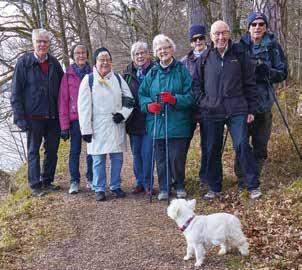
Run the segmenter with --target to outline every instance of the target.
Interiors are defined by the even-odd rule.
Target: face
[[[191,41],[192,47],[193,47],[195,51],[203,51],[205,48],[205,37],[201,35],[194,35]]]
[[[163,42],[158,46],[156,50],[156,54],[159,59],[161,63],[167,64],[170,63],[173,57],[173,49],[172,45],[168,42]]]
[[[36,54],[39,58],[44,58],[48,52],[49,51],[50,43],[49,38],[46,36],[42,35],[38,35],[33,42],[34,50]]]
[[[249,30],[252,40],[254,40],[261,39],[266,31],[266,26],[265,22],[261,19],[255,19],[251,24]]]
[[[230,38],[230,34],[228,26],[225,23],[221,22],[216,24],[215,24],[213,28],[211,30],[211,39],[214,44],[214,48],[215,46],[219,52],[223,52],[227,46]]]
[[[85,48],[81,46],[77,46],[74,51],[74,60],[77,65],[81,67],[82,66],[84,66],[87,60],[87,52]]]
[[[134,54],[134,61],[135,65],[140,66],[144,66],[148,61],[149,63],[150,57],[150,56],[148,52],[143,49],[138,49]]]
[[[112,69],[112,62],[109,55],[106,53],[107,54],[102,54],[97,57],[96,66],[97,70],[103,77],[109,73]]]

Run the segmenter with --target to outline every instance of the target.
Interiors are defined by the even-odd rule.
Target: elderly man
[[[248,33],[242,36],[240,43],[256,64],[256,68],[255,72],[258,94],[261,97],[259,109],[258,109],[253,122],[249,127],[249,134],[250,135],[254,153],[258,167],[258,172],[260,176],[264,160],[267,158],[267,147],[271,132],[272,122],[272,116],[271,109],[274,102],[271,86],[274,83],[279,83],[286,79],[287,73],[287,63],[282,49],[272,33],[268,33],[267,30],[268,22],[266,17],[263,13],[252,12],[248,17]],[[238,158],[236,158],[235,167],[235,172],[238,178],[238,182],[239,188],[244,187],[244,180],[246,177],[240,165]]]
[[[253,66],[250,61],[247,54],[230,41],[230,34],[229,27],[224,21],[216,21],[211,27],[210,37],[212,41],[211,45],[203,55],[199,62],[193,76],[194,93],[200,92],[200,95],[195,95],[203,110],[203,122],[207,127],[207,155],[206,178],[209,188],[209,192],[205,194],[204,199],[211,200],[221,193],[222,185],[222,162],[221,162],[224,125],[227,125],[231,135],[234,147],[246,176],[245,183],[250,193],[250,198],[255,199],[261,196],[259,188],[259,178],[255,160],[247,139],[247,124],[254,120],[254,114],[257,108],[258,104],[254,72]]]
[[[34,52],[24,54],[18,61],[16,65],[13,77],[11,103],[14,119],[14,123],[19,127],[21,131],[26,132],[27,138],[28,166],[28,180],[33,196],[42,196],[51,190],[58,190],[60,187],[53,184],[57,161],[57,153],[60,137],[60,130],[58,118],[57,101],[58,93],[61,79],[63,75],[63,71],[57,59],[49,54],[50,40],[50,33],[43,29],[34,29],[32,33],[32,37]],[[45,152],[42,173],[40,167],[40,157],[39,153],[42,141],[44,139],[43,144]]]

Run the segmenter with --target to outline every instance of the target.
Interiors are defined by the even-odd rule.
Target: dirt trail
[[[74,229],[75,233],[71,236],[62,240],[51,241],[27,263],[22,269],[57,270],[117,270],[121,269],[138,270],[146,269],[155,270],[194,269],[194,260],[187,262],[182,261],[185,251],[185,240],[173,221],[168,218],[166,214],[167,202],[158,202],[155,197],[151,205],[143,195],[136,196],[129,193],[133,184],[132,163],[128,153],[124,161],[125,165],[123,169],[123,186],[128,196],[123,199],[113,199],[108,195],[107,202],[96,202],[93,193],[82,187],[82,191],[78,195],[72,196],[67,194],[68,182],[63,183],[63,190],[54,196],[59,200],[64,201],[56,211],[66,218],[68,222]],[[206,259],[206,265],[201,269],[227,269],[223,262],[227,260],[211,256]]]

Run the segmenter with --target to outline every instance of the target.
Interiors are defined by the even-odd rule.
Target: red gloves
[[[163,103],[168,103],[172,105],[175,105],[176,101],[176,99],[171,93],[166,91],[167,92],[161,92],[160,95],[161,98]]]
[[[151,103],[149,103],[147,107],[147,108],[149,112],[157,114],[160,113],[161,109],[161,105],[159,103],[155,102]]]

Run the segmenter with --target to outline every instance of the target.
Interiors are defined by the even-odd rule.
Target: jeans
[[[271,111],[266,111],[268,112],[260,113],[256,114],[253,122],[248,125],[248,140],[252,139],[251,142],[257,165],[258,171],[258,175],[260,176],[264,160],[267,159],[267,148],[271,133],[272,125],[272,115]],[[238,179],[238,186],[244,187],[244,183],[245,175],[240,165],[239,158],[236,156],[234,167],[235,173]]]
[[[51,184],[54,180],[55,172],[58,158],[57,155],[60,139],[60,130],[59,123],[57,119],[45,119],[41,120],[28,120],[29,127],[29,131],[27,131],[27,141],[28,163],[28,179],[30,188],[40,188],[44,184]],[[41,173],[40,160],[40,149],[42,142],[43,138],[44,158]]]
[[[170,191],[172,176],[175,182],[175,186],[176,190],[184,190],[185,171],[185,167],[188,149],[188,146],[190,142],[190,138],[169,138],[168,143],[168,169],[169,173],[168,178],[168,182],[167,184],[166,167],[166,144],[165,139],[157,139],[155,143],[155,154],[160,192],[165,191],[165,192]]]
[[[248,126],[246,121],[247,117],[246,115],[239,115],[224,119],[215,119],[205,118],[204,121],[207,126],[207,157],[208,157],[206,169],[206,177],[209,187],[212,191],[219,192],[222,190],[222,163],[221,159],[222,155],[222,150],[224,126],[226,124],[230,133],[235,151],[244,172],[246,176],[245,183],[246,186],[249,191],[253,190],[259,187],[259,176],[257,172],[257,166],[254,155],[250,146],[247,138]]]
[[[152,155],[152,139],[149,135],[145,134],[145,135],[129,135],[130,140],[130,144],[133,157],[133,166],[134,174],[136,178],[136,186],[140,187],[144,187],[146,189],[150,189],[151,179],[151,171],[152,161],[151,163]]]
[[[106,188],[106,154],[103,154],[99,155],[92,155],[93,163],[93,188],[95,192],[105,192]],[[114,190],[121,187],[121,178],[120,176],[123,162],[123,153],[110,153],[111,167],[111,169],[110,190]]]
[[[71,179],[70,180],[71,183],[79,183],[80,181],[80,170],[79,172],[80,157],[82,142],[81,132],[80,131],[79,120],[75,120],[70,122],[70,138],[71,136],[70,143],[69,164],[69,170]],[[90,155],[87,155],[86,161],[87,167],[87,171],[86,176],[88,181],[92,182],[92,159]]]

